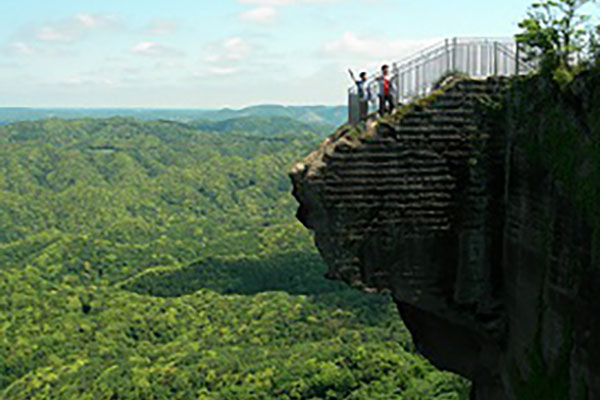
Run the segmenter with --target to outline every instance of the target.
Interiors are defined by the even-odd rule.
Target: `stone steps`
[[[478,126],[471,124],[463,124],[456,126],[450,126],[446,125],[442,126],[431,125],[425,124],[424,126],[406,125],[403,124],[393,130],[396,133],[402,133],[406,134],[415,133],[425,133],[432,137],[439,137],[443,138],[443,135],[470,134],[476,133],[481,130]]]
[[[429,127],[434,129],[438,127],[444,129],[461,128],[472,125],[472,118],[449,116],[442,114],[435,114],[429,118],[425,118],[418,116],[409,115],[402,119],[402,127]]]
[[[401,152],[397,153],[369,152],[367,153],[335,154],[326,157],[328,162],[345,162],[349,161],[360,162],[364,161],[377,163],[402,160],[404,164],[420,164],[427,163],[425,164],[435,163],[433,164],[442,163],[443,165],[443,160],[420,159],[405,159],[406,155]],[[460,141],[456,141],[448,140],[445,144],[446,146],[455,143],[460,145]],[[438,142],[437,144],[442,144],[442,142]],[[437,143],[431,143],[432,145]]]
[[[475,148],[481,148],[489,141],[490,136],[485,127],[479,125],[478,99],[484,96],[496,99],[501,86],[487,81],[461,81],[447,91],[432,98],[429,104],[417,105],[392,123],[380,123],[376,136],[362,140],[358,146],[342,145],[336,147],[334,152],[322,157],[327,167],[319,183],[324,201],[331,209],[357,214],[357,218],[349,221],[342,229],[357,241],[363,240],[366,233],[379,231],[391,225],[410,227],[412,231],[443,232],[448,230],[453,216],[450,208],[457,188],[457,173],[468,167],[467,160],[473,156]],[[468,198],[463,200],[474,209],[485,207],[483,203],[475,201],[485,195],[485,184],[475,184],[465,193]]]
[[[423,182],[428,183],[447,182],[452,181],[452,177],[448,175],[439,175],[425,176],[410,174],[401,175],[395,174],[388,175],[372,175],[365,178],[346,178],[342,180],[336,179],[324,179],[325,184],[330,187],[358,185],[362,185],[365,181],[366,178],[369,182],[363,186],[371,186],[394,185],[400,184],[404,185],[408,183],[418,182],[419,183]]]
[[[443,111],[443,115],[450,117],[471,117],[474,115],[474,111],[470,109],[449,109]],[[410,113],[410,116],[418,117],[427,118],[435,117],[441,114],[440,110],[425,108],[427,109],[415,110]]]
[[[395,198],[411,200],[428,198],[442,200],[446,200],[452,198],[451,193],[455,186],[451,184],[442,184],[435,186],[421,187],[413,185],[412,190],[404,189],[399,189],[396,187],[382,187],[377,190],[373,188],[348,187],[326,188],[324,194],[329,198],[333,197],[340,198],[346,196],[351,197],[374,198],[380,197],[386,199]]]

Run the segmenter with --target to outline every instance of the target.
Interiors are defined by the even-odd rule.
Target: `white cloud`
[[[23,28],[14,35],[14,41],[0,48],[1,52],[14,56],[63,56],[76,53],[70,45],[94,33],[116,29],[122,26],[120,20],[112,14],[95,14],[82,12],[70,16],[66,18],[52,21],[42,24],[33,25]]]
[[[239,3],[244,5],[260,7],[276,7],[288,5],[292,4],[296,1],[292,0],[238,0]]]
[[[277,10],[273,7],[268,6],[264,6],[245,11],[240,14],[241,19],[245,21],[258,23],[261,24],[267,24],[272,23],[275,19],[277,15]]]
[[[61,47],[49,46],[41,46],[24,42],[14,42],[0,49],[6,54],[14,56],[64,56],[70,53],[70,52]]]
[[[167,57],[180,56],[184,55],[184,53],[174,48],[167,46],[161,44],[156,42],[150,41],[143,41],[134,46],[130,50],[131,52],[140,55],[154,57]]]
[[[225,57],[232,60],[239,60],[245,58],[249,53],[251,48],[247,41],[240,37],[233,37],[226,39],[223,43],[223,48],[225,52]]]
[[[89,33],[94,31],[110,29],[117,27],[120,23],[114,15],[104,14],[78,13],[68,18],[47,24],[35,29],[34,36],[38,41],[47,42],[72,42],[80,39]]]
[[[318,4],[333,3],[341,0],[237,0],[240,4],[252,6],[269,6],[276,7],[292,5],[301,4]]]
[[[176,32],[178,28],[178,24],[176,20],[168,19],[163,19],[159,20],[155,20],[150,23],[144,30],[146,32],[155,35],[167,35]]]
[[[21,42],[15,42],[17,43],[13,43],[6,47],[6,51],[9,53],[19,55],[26,55],[24,56],[32,55],[36,52],[36,48],[34,46]]]
[[[0,62],[0,69],[11,69],[20,68],[21,65],[19,63],[11,62]]]
[[[401,39],[387,40],[383,38],[377,38],[361,37],[352,32],[345,32],[342,37],[336,40],[325,43],[323,50],[326,55],[336,58],[356,58],[374,60],[379,60],[383,59],[392,60],[399,60],[438,41],[437,39],[425,39],[413,40]]]
[[[245,6],[253,7],[250,9],[240,13],[240,18],[245,21],[262,24],[272,23],[278,15],[278,9],[287,6],[303,4],[321,4],[338,2],[344,0],[238,0],[239,3]]]
[[[60,86],[67,87],[95,86],[112,87],[118,87],[119,85],[116,81],[110,78],[96,75],[92,76],[86,75],[72,75],[55,83]]]
[[[214,75],[232,75],[237,73],[240,72],[240,69],[235,67],[216,67],[216,66],[210,68],[210,73]]]
[[[252,46],[244,38],[235,36],[237,37],[230,37],[223,40],[208,47],[210,54],[205,57],[205,61],[212,63],[222,63],[238,61],[242,60],[248,57],[252,50]]]
[[[85,28],[90,29],[94,29],[100,27],[104,25],[109,25],[114,22],[113,18],[105,15],[94,15],[86,13],[79,13],[74,16],[75,21]]]
[[[73,32],[62,30],[52,27],[42,27],[36,31],[35,38],[41,41],[54,42],[72,42],[75,38],[75,33]]]
[[[232,75],[241,72],[247,73],[256,69],[257,63],[266,54],[261,47],[240,36],[234,36],[225,38],[207,45],[206,48],[207,53],[203,58],[203,62],[192,75],[196,78],[214,75]]]

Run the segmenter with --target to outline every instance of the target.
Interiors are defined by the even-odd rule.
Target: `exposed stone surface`
[[[506,81],[492,80],[463,80],[452,83],[450,87],[398,112],[394,116],[370,122],[362,129],[343,127],[324,142],[320,148],[292,170],[294,193],[300,204],[297,217],[314,232],[316,245],[329,267],[328,276],[368,291],[390,291],[418,349],[437,366],[460,374],[474,381],[474,398],[482,400],[538,398],[540,394],[557,399],[600,399],[600,324],[596,315],[600,304],[591,293],[600,293],[598,273],[584,274],[596,268],[592,228],[550,173],[540,166],[534,166],[516,129],[491,117],[484,104],[501,98]],[[576,118],[567,111],[564,118]]]

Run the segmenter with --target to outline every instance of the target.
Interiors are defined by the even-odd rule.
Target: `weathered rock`
[[[295,196],[299,202],[298,218],[314,232],[316,245],[329,267],[328,277],[341,280],[366,291],[390,291],[418,349],[438,367],[456,372],[473,380],[475,399],[594,399],[600,397],[600,324],[595,316],[600,302],[593,298],[600,284],[592,227],[558,181],[546,168],[531,161],[525,136],[514,124],[514,107],[531,108],[536,104],[518,104],[519,99],[502,93],[507,81],[493,79],[455,81],[450,87],[363,129],[343,127],[291,171]],[[595,107],[589,109],[565,111],[565,118],[574,120]],[[495,113],[487,106],[503,99],[506,106]],[[596,104],[587,91],[586,101]]]

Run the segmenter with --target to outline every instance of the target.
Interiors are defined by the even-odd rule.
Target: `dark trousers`
[[[388,95],[380,95],[379,98],[379,111],[380,115],[384,115],[392,112],[395,106],[394,103],[394,99],[392,95],[390,94],[386,94]]]

